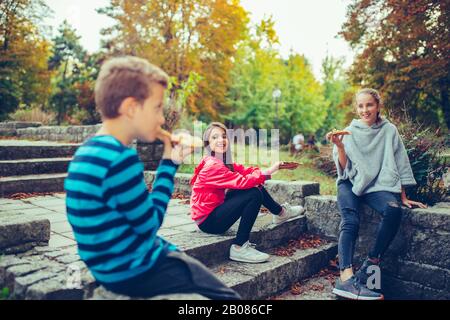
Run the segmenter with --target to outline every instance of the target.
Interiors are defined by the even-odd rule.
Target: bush
[[[15,121],[36,122],[40,122],[44,125],[49,125],[55,123],[56,114],[49,112],[45,112],[35,106],[34,108],[20,108],[10,115],[10,118]]]
[[[330,144],[320,147],[319,150],[320,150],[318,154],[313,154],[312,157],[315,167],[319,169],[325,173],[329,176],[337,178],[337,171],[335,163],[332,157],[332,148],[333,148],[331,144]]]
[[[417,185],[406,190],[408,198],[432,205],[446,197],[449,191],[444,185],[444,177],[448,170],[448,159],[444,158],[443,155],[449,144],[449,139],[440,133],[440,129],[434,130],[428,128],[424,128],[416,123],[413,123],[409,117],[404,117],[401,121],[397,121],[399,130],[406,148]]]

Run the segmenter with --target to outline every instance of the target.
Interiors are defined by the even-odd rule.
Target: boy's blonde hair
[[[126,98],[131,97],[141,103],[147,99],[151,94],[151,84],[159,84],[167,89],[169,76],[158,67],[141,58],[130,56],[123,56],[110,59],[103,64],[100,70],[95,87],[95,100],[97,109],[103,118],[107,118],[111,119],[119,116],[118,110],[121,104]]]

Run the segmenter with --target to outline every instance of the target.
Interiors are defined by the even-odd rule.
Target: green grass
[[[315,167],[313,161],[309,155],[305,154],[295,157],[290,156],[289,152],[282,147],[279,153],[279,161],[295,161],[301,163],[298,169],[294,170],[280,170],[271,178],[275,180],[292,181],[309,181],[320,182],[321,195],[336,195],[336,187],[335,178],[329,176]],[[257,153],[256,148],[247,146],[240,146],[234,153],[234,161],[245,166],[257,166],[262,168],[266,168],[271,165],[258,157],[255,164],[249,161],[249,154],[256,155]],[[182,164],[177,172],[184,173],[193,173],[196,166],[196,164]],[[242,155],[245,151],[245,161],[238,161],[237,156],[238,150]],[[273,154],[269,153],[270,156],[265,158],[269,158]]]

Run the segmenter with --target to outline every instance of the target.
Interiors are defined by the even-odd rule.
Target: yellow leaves
[[[169,74],[179,79],[187,79],[191,71],[199,74],[203,79],[199,84],[198,94],[191,96],[187,101],[186,108],[192,112],[200,111],[214,119],[218,119],[218,111],[223,103],[231,68],[231,59],[236,53],[236,44],[244,38],[248,19],[247,14],[237,0],[204,0],[182,1],[178,0],[124,1],[113,0],[109,8],[103,12],[116,20],[118,33],[113,42],[113,51],[118,48],[126,48],[125,53],[132,53],[144,57],[163,68]]]
[[[279,43],[279,39],[274,27],[275,25],[275,21],[271,18],[273,17],[268,17],[270,18],[263,19],[257,28],[257,32],[259,36],[264,35],[269,45],[273,45],[274,44]]]

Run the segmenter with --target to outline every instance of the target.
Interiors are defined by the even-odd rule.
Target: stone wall
[[[139,154],[139,156],[144,165],[144,170],[156,170],[162,157],[164,149],[164,146],[162,142],[157,141],[153,143],[149,143],[137,141],[135,146]]]
[[[450,299],[450,203],[440,203],[427,209],[416,209],[412,210],[404,208],[401,228],[384,258],[382,266],[383,273],[382,282],[383,291],[392,298],[411,299]],[[311,196],[306,198],[307,218],[308,230],[336,241],[338,240],[340,217],[335,196]],[[358,265],[367,255],[369,249],[373,244],[380,220],[380,214],[365,206],[360,216],[360,229],[355,254],[355,261]]]
[[[101,124],[96,125],[76,126],[43,126],[39,123],[29,122],[4,122],[0,124],[0,137],[12,137],[18,139],[48,141],[77,143],[81,143],[95,134],[100,129]],[[145,170],[155,170],[159,163],[163,153],[163,145],[161,142],[147,143],[138,141],[132,145],[137,149]]]
[[[38,127],[42,125],[41,123],[37,122],[26,122],[16,121],[13,121],[9,122],[0,122],[0,136],[10,137],[14,137],[17,136],[17,129],[33,127]]]
[[[51,141],[80,143],[95,134],[100,128],[101,124],[96,125],[74,126],[42,126],[41,123],[35,122],[2,122],[0,125],[0,136],[7,137],[13,137],[18,139],[37,140]]]
[[[29,128],[16,129],[16,137],[20,139],[40,140],[51,141],[73,142],[77,143],[81,143],[86,139],[94,135],[99,129],[101,125],[99,123],[98,125],[86,126],[44,126]]]
[[[276,201],[283,203],[287,202],[293,205],[304,205],[306,196],[318,194],[320,193],[320,184],[316,182],[304,181],[295,181],[289,182],[278,180],[270,180],[265,183],[266,188]],[[174,193],[180,193],[186,196],[190,196],[191,192],[190,180],[193,174],[177,173],[174,182]],[[148,184],[152,184],[155,178],[155,171],[148,171],[144,173],[146,182]]]

